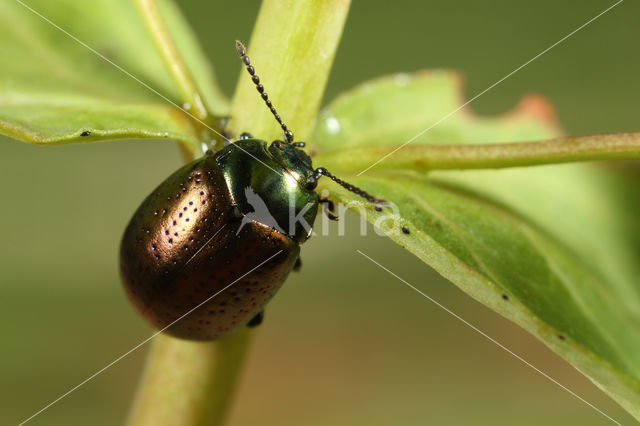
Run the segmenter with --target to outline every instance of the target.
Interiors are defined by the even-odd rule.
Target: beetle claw
[[[324,212],[329,219],[335,221],[339,221],[339,217],[336,215],[325,209],[324,208]]]
[[[264,309],[263,309],[257,314],[246,324],[248,328],[253,328],[258,326],[263,322],[264,318]]]

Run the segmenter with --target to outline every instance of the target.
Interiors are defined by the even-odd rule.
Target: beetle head
[[[294,144],[276,140],[269,145],[268,150],[269,152],[301,185],[306,187],[308,180],[314,176],[314,171],[310,157],[295,144]],[[315,188],[307,188],[311,189]]]
[[[264,86],[260,83],[260,79],[251,63],[246,51],[245,47],[240,41],[236,41],[236,49],[262,98],[281,127],[284,133],[284,141],[273,141],[268,150],[294,179],[301,185],[310,191],[314,190],[317,186],[319,177],[326,176],[346,189],[364,198],[371,203],[382,204],[386,201],[374,197],[363,190],[338,178],[323,168],[313,169],[310,158],[305,152],[299,149],[305,147],[305,142],[294,142],[294,135],[288,128],[283,121],[273,105],[264,89]]]

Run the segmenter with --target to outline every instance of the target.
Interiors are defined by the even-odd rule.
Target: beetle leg
[[[246,327],[253,328],[258,326],[263,322],[264,316],[264,309],[262,309],[259,313],[254,316],[246,325],[248,326]]]
[[[324,212],[330,220],[337,221],[339,220],[339,217],[326,209],[324,209]]]
[[[331,200],[327,198],[326,199],[322,199],[319,201],[326,205],[331,212],[335,212],[335,206],[332,200]]]
[[[323,207],[323,211],[327,216],[329,219],[337,221],[339,218],[338,216],[334,214],[335,210],[335,206],[332,200],[326,199],[320,199],[319,201],[320,203]]]
[[[298,257],[293,267],[293,271],[294,271],[298,272],[301,268],[302,264],[301,258],[299,257]]]

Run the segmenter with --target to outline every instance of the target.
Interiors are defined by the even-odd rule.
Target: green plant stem
[[[252,39],[252,58],[265,82],[275,104],[286,113],[285,117],[299,136],[310,132],[317,113],[349,6],[349,0],[332,0],[322,1],[264,0]],[[162,335],[156,336],[128,421],[130,426],[209,425],[223,425],[226,419],[243,362],[248,350],[251,330],[244,328],[221,340],[209,343],[189,342]],[[192,100],[199,96],[194,84],[160,16],[154,0],[135,0],[146,24],[168,67],[180,88],[183,98],[192,108],[201,105]],[[250,131],[265,139],[280,134],[273,118],[243,71],[233,104],[233,128]],[[192,152],[183,146],[182,151],[185,161],[192,157]],[[203,117],[202,112],[197,109],[192,112],[198,117]]]
[[[135,400],[127,424],[131,426],[157,426],[168,425],[219,426],[224,424],[228,416],[230,407],[241,371],[250,343],[252,333],[250,329],[244,328],[217,342],[193,342],[181,340],[162,334],[155,338]]]
[[[162,334],[155,338],[145,369],[128,418],[128,424],[133,426],[203,425],[217,426],[225,423],[250,342],[251,330],[244,328],[217,342],[192,342],[181,340]],[[135,0],[140,14],[169,71],[178,87],[186,110],[196,118],[206,123],[210,116],[195,83],[174,43],[160,14],[155,0]],[[180,143],[181,154],[186,163],[193,158],[195,150]],[[207,125],[199,124],[205,131]]]
[[[350,0],[264,0],[248,49],[248,54],[272,102],[287,125],[293,132],[297,140],[302,140],[308,136],[314,124],[350,4]],[[243,69],[232,104],[230,128],[238,132],[248,131],[263,140],[282,139],[283,134],[276,121],[264,104],[247,74]]]
[[[181,98],[184,103],[183,108],[199,120],[204,121],[209,118],[208,110],[193,78],[186,66],[184,61],[174,42],[157,6],[157,0],[134,0],[141,17],[152,39],[165,63],[166,67],[180,91]]]
[[[319,153],[313,161],[336,170],[349,172],[365,170],[375,163],[371,170],[397,169],[409,169],[422,171],[456,169],[482,169],[520,167],[575,162],[629,159],[640,159],[640,133],[618,134],[563,138],[538,142],[479,145],[409,145],[402,147],[393,146],[356,148],[334,152]]]

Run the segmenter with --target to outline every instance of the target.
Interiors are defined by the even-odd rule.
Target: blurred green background
[[[270,307],[256,337],[231,418],[231,425],[466,425],[605,425],[610,421],[355,253],[361,249],[622,423],[633,424],[634,420],[575,370],[526,333],[469,298],[401,248],[372,232],[360,237],[357,217],[347,217],[347,237],[316,237],[303,246],[303,272],[292,275]],[[132,212],[147,193],[181,163],[176,146],[168,142],[132,141],[47,148],[0,139],[0,221],[2,225],[0,267],[0,334],[4,339],[0,356],[0,424],[18,423],[147,337],[152,331],[130,308],[120,287],[117,266],[118,240]],[[354,1],[327,90],[327,99],[365,79],[388,73],[433,68],[459,68],[467,77],[467,98],[475,95],[614,3],[600,0],[574,2],[507,0],[486,2],[362,1]],[[640,60],[637,54],[639,3],[626,1],[471,104],[478,113],[501,113],[511,108],[524,93],[537,92],[551,99],[569,135],[640,130]],[[34,425],[115,425],[124,419],[144,361],[147,346],[129,356],[33,420]],[[221,86],[231,95],[240,67],[232,44],[235,39],[248,40],[260,2],[210,2],[183,0],[180,4],[217,68]]]

